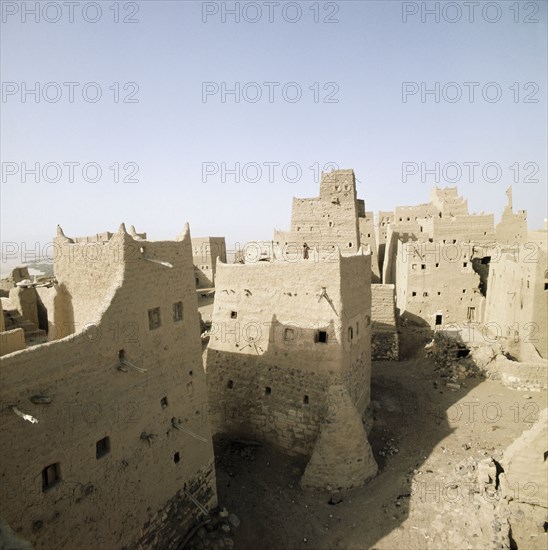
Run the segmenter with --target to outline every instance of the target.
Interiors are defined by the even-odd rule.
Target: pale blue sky
[[[5,174],[2,186],[2,241],[49,242],[59,222],[68,235],[85,235],[117,228],[123,220],[154,239],[173,238],[188,220],[193,236],[225,235],[229,245],[251,239],[271,239],[273,228],[288,228],[292,196],[316,196],[319,188],[310,165],[333,162],[342,168],[355,168],[359,194],[374,211],[427,201],[433,178],[422,183],[418,174],[402,182],[402,162],[459,163],[480,162],[474,183],[465,171],[458,186],[473,211],[495,212],[497,221],[505,202],[505,190],[515,175],[508,167],[519,163],[519,182],[514,184],[514,207],[528,209],[530,229],[539,227],[546,216],[547,84],[547,2],[522,3],[519,15],[509,9],[516,2],[493,2],[500,8],[501,20],[489,24],[478,9],[473,23],[468,23],[466,11],[456,24],[413,15],[403,24],[401,2],[346,1],[329,3],[339,8],[332,24],[314,22],[314,2],[299,2],[303,14],[294,24],[283,20],[280,7],[275,8],[273,23],[268,22],[268,7],[259,1],[264,17],[257,23],[222,21],[220,11],[202,22],[202,1],[138,1],[137,23],[113,23],[112,1],[99,2],[103,14],[95,24],[82,20],[82,1],[76,5],[73,24],[65,7],[59,22],[22,20],[22,2],[2,2],[5,20],[1,25],[1,78],[5,92],[1,105],[1,162],[28,163],[96,162],[104,171],[99,183],[84,182],[76,168],[76,181],[70,184],[66,167],[60,182],[22,182],[20,174]],[[448,83],[480,82],[474,102],[421,101],[417,94],[402,103],[402,82]],[[273,104],[268,102],[266,86],[261,101],[235,103],[231,96],[222,104],[219,93],[202,102],[202,83],[277,82]],[[202,181],[203,163],[280,163],[270,183],[265,165],[260,182],[221,180],[219,173]],[[79,82],[74,103],[69,103],[67,86],[59,102],[20,100],[23,81],[31,88],[35,82]],[[315,103],[308,87],[316,83],[332,82],[338,84],[337,103]],[[139,182],[113,183],[112,164],[137,163]],[[112,84],[137,82],[136,103],[113,102]],[[294,104],[283,100],[281,86],[296,81],[303,89],[303,98]],[[82,99],[81,88],[90,81],[100,84],[104,96],[95,104]],[[491,104],[482,98],[481,89],[488,81],[497,83],[503,92],[500,101]],[[481,176],[482,167],[491,161],[503,168],[500,182],[486,182]],[[292,161],[302,166],[301,180],[293,183],[284,179],[280,167]],[[525,96],[536,88],[522,89],[529,81],[537,84],[536,103],[524,103]],[[534,170],[525,163],[538,163],[537,183],[523,181]],[[119,2],[121,18],[134,11],[130,2]],[[321,19],[335,9],[319,5]],[[514,100],[514,82],[522,88],[517,104]],[[9,96],[11,82],[20,90]],[[538,19],[538,23],[523,23],[523,18]],[[535,15],[529,5],[539,6]]]

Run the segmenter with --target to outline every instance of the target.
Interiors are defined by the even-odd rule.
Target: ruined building
[[[527,215],[525,210],[519,210],[515,215],[513,211],[512,189],[510,186],[506,192],[508,199],[507,204],[502,214],[501,219],[495,228],[496,242],[505,245],[522,245],[526,243],[528,238],[527,223]]]
[[[55,284],[39,291],[46,310],[50,341],[4,355],[1,360],[2,441],[10,446],[0,462],[2,489],[0,498],[3,517],[17,535],[31,542],[35,548],[176,548],[193,522],[217,504],[213,450],[208,419],[203,410],[207,397],[202,361],[191,242],[188,227],[176,241],[148,241],[145,234],[128,234],[122,225],[117,233],[105,233],[82,239],[67,238],[60,229],[56,238]]]
[[[192,238],[192,248],[194,269],[196,288],[211,288],[215,286],[216,264],[217,257],[222,261],[220,262],[227,263],[225,237],[200,237],[198,238]]]
[[[548,316],[547,312],[548,292],[548,251],[534,242],[530,242],[513,250],[501,253],[495,262],[491,259],[487,288],[486,308],[484,318],[485,325],[495,337],[505,339],[507,348],[512,350],[513,354],[522,361],[534,362],[541,358],[548,359]]]

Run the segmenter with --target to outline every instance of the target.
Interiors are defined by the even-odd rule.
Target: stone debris
[[[234,542],[231,536],[236,528],[240,526],[240,519],[233,513],[229,513],[225,507],[213,513],[193,535],[185,544],[178,548],[178,550],[232,550],[234,547]]]

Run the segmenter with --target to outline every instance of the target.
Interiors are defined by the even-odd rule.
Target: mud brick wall
[[[356,407],[363,413],[370,400],[370,255],[355,255],[318,263],[303,260],[299,262],[260,262],[253,264],[219,265],[211,334],[206,357],[209,407],[214,432],[228,433],[240,437],[250,437],[268,441],[291,453],[310,455],[324,414],[328,385],[345,383]],[[322,341],[318,338],[321,331],[324,335]]]
[[[10,446],[0,462],[0,501],[3,517],[17,534],[33,543],[34,548],[112,548],[131,547],[148,521],[162,545],[176,532],[180,542],[195,517],[195,506],[186,498],[177,505],[176,526],[171,525],[169,505],[186,485],[189,491],[214,459],[209,421],[202,408],[207,401],[190,241],[188,227],[179,240],[155,242],[132,238],[123,227],[106,242],[76,242],[61,235],[55,240],[59,248],[55,270],[66,311],[71,314],[73,333],[68,336],[7,355],[0,362],[0,437]],[[205,507],[216,504],[214,472],[196,485],[197,497]],[[151,326],[149,311],[159,307],[160,326]],[[12,406],[37,419],[38,423],[27,422],[13,411]],[[182,302],[182,318],[175,318],[173,305]],[[126,361],[125,372],[119,369],[121,356]],[[167,513],[167,517],[161,527],[156,519]],[[172,268],[148,260],[170,262]]]

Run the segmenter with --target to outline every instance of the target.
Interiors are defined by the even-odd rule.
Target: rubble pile
[[[190,537],[182,544],[179,550],[232,550],[234,543],[231,534],[240,524],[239,518],[234,514],[228,512],[224,507],[207,518],[190,533]]]
[[[425,346],[426,355],[434,361],[436,371],[440,377],[446,379],[446,383],[457,386],[458,381],[468,378],[476,378],[485,376],[483,372],[476,363],[474,356],[467,347],[456,339],[441,333],[436,333],[434,339]]]

